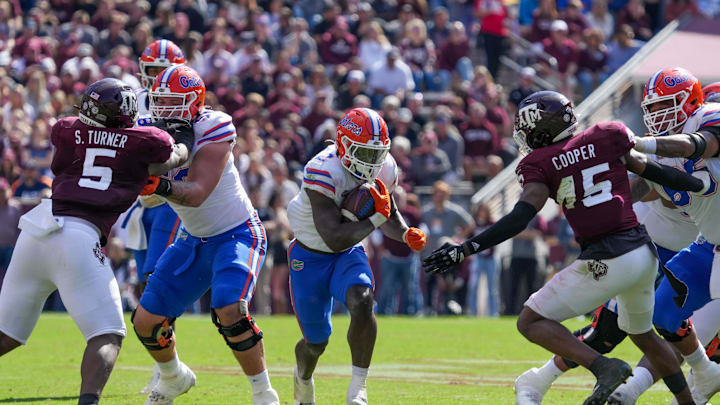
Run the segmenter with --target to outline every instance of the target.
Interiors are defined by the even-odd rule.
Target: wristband
[[[657,141],[655,137],[651,136],[647,137],[635,137],[635,144],[634,149],[640,152],[651,154],[655,154],[657,147]]]
[[[164,178],[160,178],[158,186],[153,194],[157,194],[164,197],[170,196],[172,193],[172,183],[168,180]]]
[[[383,214],[376,212],[368,218],[375,228],[377,228],[384,224],[388,219]]]

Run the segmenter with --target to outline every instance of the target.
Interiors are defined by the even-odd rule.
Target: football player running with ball
[[[137,114],[136,94],[127,84],[115,79],[104,79],[89,85],[81,100],[79,117],[62,118],[52,128],[50,139],[56,149],[51,166],[54,176],[51,200],[44,200],[20,219],[21,232],[0,293],[0,356],[26,342],[36,324],[46,298],[57,288],[68,311],[87,341],[81,367],[82,380],[78,405],[96,405],[114,365],[126,332],[118,285],[108,261],[101,251],[118,216],[130,207],[147,182],[148,175],[164,173],[186,161],[193,144],[193,134],[189,127],[173,135],[177,143],[166,132],[154,127],[132,128]]]
[[[653,181],[676,189],[702,194],[711,186],[706,176],[701,179],[675,169],[652,162],[633,150],[635,143],[633,133],[619,122],[601,123],[575,135],[577,123],[572,104],[564,95],[550,91],[540,91],[529,96],[521,102],[514,124],[514,136],[524,157],[517,167],[518,177],[523,189],[520,199],[511,212],[485,231],[459,245],[446,244],[423,261],[427,272],[443,272],[455,267],[468,256],[484,250],[514,236],[523,230],[551,196],[561,206],[581,246],[581,254],[577,260],[554,276],[548,283],[528,299],[517,321],[518,330],[529,340],[590,370],[598,378],[593,393],[585,400],[584,405],[603,405],[608,397],[631,373],[631,367],[621,360],[607,358],[580,341],[561,324],[563,320],[592,311],[605,301],[617,296],[618,308],[618,325],[649,358],[680,404],[693,404],[692,398],[678,362],[673,353],[652,330],[654,284],[658,263],[656,252],[644,227],[639,224],[632,208],[632,199],[627,170]]]
[[[264,229],[241,183],[231,152],[236,133],[230,117],[225,113],[204,108],[205,86],[199,75],[190,66],[170,66],[159,74],[150,93],[153,120],[183,120],[192,124],[195,138],[188,165],[172,171],[170,178],[152,178],[143,194],[153,193],[166,199],[182,220],[183,228],[177,239],[160,258],[148,281],[133,319],[136,334],[160,368],[160,379],[147,398],[146,405],[168,404],[195,385],[195,374],[179,359],[175,348],[173,321],[184,313],[185,309],[212,287],[211,312],[213,322],[250,380],[254,405],[280,405],[277,393],[272,389],[266,367],[262,334],[248,310],[266,251],[267,240]]]
[[[417,251],[424,249],[426,237],[420,229],[408,227],[395,206],[392,195],[398,180],[397,166],[389,152],[391,143],[386,122],[376,111],[365,108],[357,108],[349,111],[338,124],[335,144],[328,147],[311,159],[304,168],[304,178],[300,192],[288,205],[288,215],[295,238],[289,249],[291,299],[303,336],[295,348],[297,365],[294,371],[294,405],[315,405],[313,372],[332,332],[331,315],[334,299],[343,302],[349,311],[351,320],[347,336],[352,358],[352,377],[346,396],[348,405],[368,405],[366,382],[377,333],[377,325],[373,310],[373,277],[366,253],[360,242],[378,227],[389,238],[407,243],[410,248]],[[352,222],[343,220],[341,205],[344,198],[350,191],[369,182],[375,211],[369,218]]]

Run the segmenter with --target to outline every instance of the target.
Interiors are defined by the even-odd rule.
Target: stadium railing
[[[640,87],[633,85],[630,73],[640,65],[655,49],[672,35],[686,20],[674,20],[668,24],[661,30],[624,64],[576,107],[580,131],[601,121],[614,120],[628,121],[635,124],[640,113],[639,108],[639,101],[642,96]],[[517,201],[522,190],[516,179],[515,170],[522,157],[518,157],[494,178],[487,183],[471,197],[471,201],[473,205],[483,202],[488,205],[493,216],[497,218],[507,213]],[[558,209],[555,204],[546,204],[547,211],[554,212]],[[633,125],[628,125],[633,129]]]

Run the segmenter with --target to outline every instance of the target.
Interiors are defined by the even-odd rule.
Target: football
[[[356,222],[370,217],[375,211],[374,201],[370,189],[371,185],[365,183],[350,191],[344,198],[341,205],[341,213],[344,218],[352,222]]]

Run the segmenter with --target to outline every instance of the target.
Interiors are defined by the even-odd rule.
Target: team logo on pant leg
[[[291,263],[291,268],[296,271],[300,271],[303,270],[304,266],[304,262],[296,259],[293,259]]]
[[[593,277],[596,281],[598,280],[607,274],[608,269],[608,265],[598,260],[595,259],[587,262],[589,272],[593,273]]]
[[[101,246],[99,242],[95,242],[97,243],[93,249],[93,253],[98,260],[99,260],[101,265],[104,265],[105,263],[106,258],[102,251],[102,250]]]

